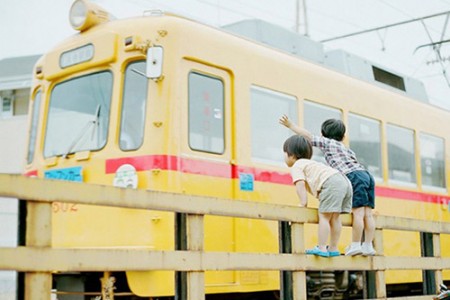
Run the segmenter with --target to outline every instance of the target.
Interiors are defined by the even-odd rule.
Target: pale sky
[[[442,44],[440,51],[445,61],[443,65],[430,62],[436,59],[436,54],[431,47],[425,47],[413,52],[418,46],[450,38],[450,20],[446,24],[446,15],[437,17],[378,31],[325,43],[326,50],[339,48],[365,58],[389,69],[424,82],[430,100],[433,104],[450,109],[450,88],[442,73],[447,70],[450,63],[450,43]],[[333,37],[440,13],[450,11],[450,0],[306,0],[308,33],[310,38],[317,41]],[[76,33],[69,25],[68,15],[72,0],[0,0],[0,59],[11,57],[44,53],[65,38]],[[296,28],[296,0],[94,0],[98,5],[102,6],[118,18],[141,15],[144,10],[158,9],[173,12],[215,26],[220,26],[246,19],[259,18],[292,30]],[[304,18],[299,29],[304,32]]]

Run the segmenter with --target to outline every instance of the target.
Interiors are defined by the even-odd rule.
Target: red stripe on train
[[[282,173],[249,167],[237,166],[218,162],[204,161],[193,159],[174,156],[162,155],[147,155],[145,156],[129,157],[106,160],[105,169],[106,174],[114,173],[122,164],[129,164],[134,166],[137,171],[143,171],[155,169],[178,171],[185,173],[204,175],[226,178],[239,178],[239,173],[253,174],[255,181],[269,182],[283,184],[292,184],[291,176],[287,173]]]
[[[122,164],[129,164],[135,167],[137,171],[143,171],[156,169],[165,170],[180,171],[186,173],[228,178],[232,177],[233,174],[231,165],[214,162],[196,160],[187,158],[181,158],[176,156],[164,155],[147,155],[145,156],[129,157],[106,160],[105,170],[106,174],[114,173]]]
[[[377,197],[385,197],[403,199],[413,201],[417,201],[429,203],[442,204],[448,204],[450,201],[450,197],[446,195],[431,194],[422,192],[409,191],[386,187],[376,187],[375,191]]]
[[[31,170],[33,171],[29,171],[23,174],[24,176],[29,177],[37,177],[38,175],[38,171],[36,170]]]
[[[211,176],[234,179],[239,178],[239,173],[252,174],[255,181],[292,185],[292,180],[290,174],[251,167],[239,166],[217,162],[206,161],[167,155],[147,155],[143,156],[120,158],[106,160],[105,171],[108,174],[114,173],[122,164],[129,164],[134,166],[137,171],[143,171],[155,169],[178,171],[185,173]],[[400,190],[395,188],[383,187],[376,187],[376,196],[393,198],[430,203],[446,204],[450,201],[450,197],[446,195],[431,194],[420,192]]]

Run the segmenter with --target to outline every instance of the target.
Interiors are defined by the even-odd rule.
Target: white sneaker
[[[376,250],[373,247],[371,243],[363,243],[361,247],[363,257],[364,256],[374,256],[376,254]]]
[[[346,251],[345,254],[347,256],[353,256],[362,254],[362,249],[360,244],[356,243],[353,243],[346,247]]]

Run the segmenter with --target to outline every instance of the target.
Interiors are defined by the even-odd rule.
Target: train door
[[[184,59],[182,80],[187,80],[183,94],[181,123],[181,177],[183,193],[209,196],[229,199],[233,198],[233,178],[232,165],[233,153],[232,90],[232,84],[230,74],[226,70]],[[204,246],[206,251],[222,251],[231,252],[235,250],[234,219],[226,217],[205,216]],[[207,272],[205,277],[206,293],[212,293],[223,292],[219,288],[235,283],[235,272]]]

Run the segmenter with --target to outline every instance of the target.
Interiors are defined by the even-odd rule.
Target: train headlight
[[[80,0],[76,0],[72,5],[69,16],[70,22],[73,28],[75,29],[79,28],[86,22],[87,16],[87,6],[85,2]]]
[[[69,19],[71,24],[74,29],[80,31],[84,31],[98,24],[106,22],[110,20],[110,16],[108,12],[102,8],[96,5],[85,0],[77,0],[72,4],[69,15]]]

